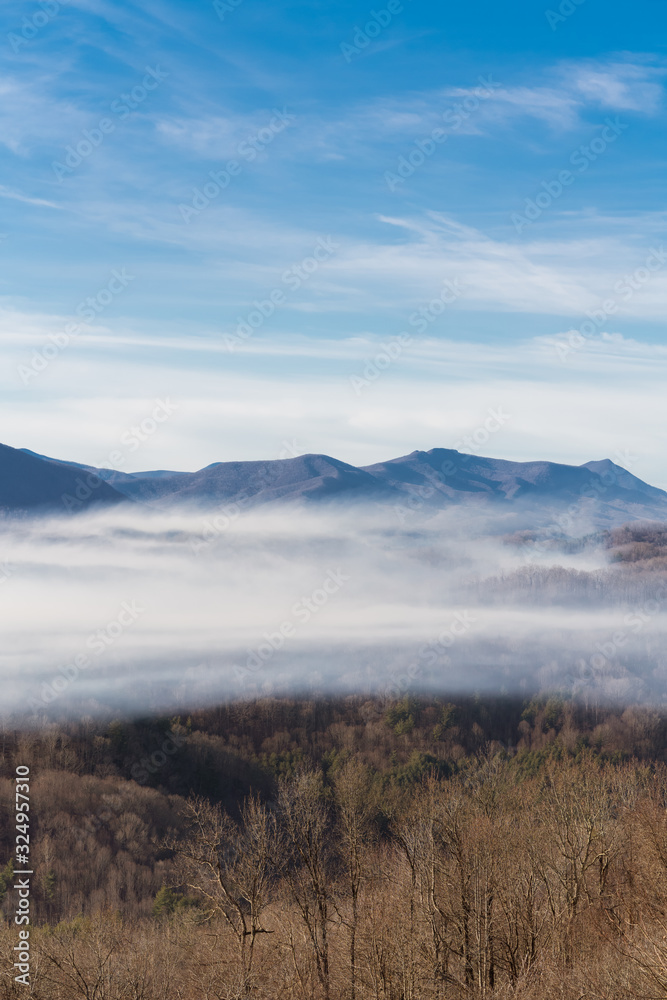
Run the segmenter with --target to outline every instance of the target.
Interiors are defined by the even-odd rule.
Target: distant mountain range
[[[102,505],[136,504],[162,510],[177,508],[221,509],[233,504],[246,508],[269,504],[368,504],[395,509],[399,516],[428,515],[448,507],[469,507],[471,511],[516,514],[525,525],[545,523],[556,516],[587,520],[595,527],[607,527],[633,520],[667,520],[667,492],[649,485],[607,459],[574,466],[543,461],[515,462],[464,454],[452,449],[434,449],[359,468],[324,455],[306,455],[284,460],[214,463],[194,473],[157,470],[131,474],[59,460],[0,445],[0,510],[9,515],[37,513],[78,512]]]

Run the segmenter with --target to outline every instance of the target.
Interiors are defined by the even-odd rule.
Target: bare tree
[[[331,841],[332,827],[330,807],[326,797],[321,772],[303,768],[294,777],[281,781],[279,793],[280,815],[285,838],[282,856],[282,869],[291,899],[296,907],[310,942],[318,977],[325,999],[329,1000],[331,991],[330,949],[329,932],[332,921],[331,907],[334,873],[334,852]]]
[[[575,943],[574,936],[580,912],[596,903],[604,903],[610,864],[617,849],[616,795],[617,773],[588,756],[576,764],[568,762],[549,762],[543,782],[542,800],[538,815],[545,836],[543,845],[535,845],[534,856],[543,877],[554,919],[563,928],[563,950],[566,963],[572,964]]]
[[[243,992],[247,994],[251,989],[255,946],[258,935],[270,932],[263,926],[262,917],[268,903],[273,879],[277,840],[276,822],[273,813],[255,797],[246,798],[242,808],[240,822],[236,823],[218,807],[199,797],[188,799],[186,810],[187,832],[169,845],[175,850],[183,883],[204,898],[209,903],[209,914],[220,913],[234,934],[237,941]]]
[[[357,760],[351,759],[344,765],[334,778],[334,788],[337,811],[337,832],[343,866],[346,892],[350,902],[350,916],[342,919],[349,931],[350,963],[350,1000],[356,1000],[357,984],[357,939],[359,920],[359,905],[362,888],[369,875],[369,863],[372,858],[372,848],[376,838],[374,818],[378,808],[370,770]]]

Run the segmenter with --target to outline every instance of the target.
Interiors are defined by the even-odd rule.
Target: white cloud
[[[13,190],[3,185],[0,185],[0,197],[12,200],[17,200],[29,204],[59,209],[62,207],[54,202],[39,198],[34,198]]]
[[[566,79],[585,100],[613,110],[639,111],[648,114],[654,114],[660,109],[664,96],[664,78],[667,73],[666,68],[631,61],[627,62],[616,61],[607,63],[592,63],[576,64],[565,70]]]
[[[297,440],[299,452],[325,452],[355,464],[367,464],[421,448],[448,447],[483,423],[489,407],[502,406],[513,417],[484,449],[495,456],[521,460],[544,458],[576,464],[626,451],[636,457],[631,471],[655,485],[667,485],[667,431],[663,419],[667,348],[613,335],[611,331],[590,339],[564,362],[546,337],[508,343],[472,343],[437,337],[415,338],[395,362],[356,395],[349,377],[363,376],[394,330],[382,338],[361,336],[330,340],[270,336],[256,338],[231,356],[216,341],[161,338],[150,352],[138,347],[152,340],[139,332],[119,339],[91,334],[71,347],[28,386],[21,386],[15,368],[30,352],[22,333],[34,342],[49,329],[30,316],[21,328],[19,314],[14,314],[0,343],[2,401],[0,411],[4,443],[76,461],[99,464],[122,443],[123,432],[149,414],[156,398],[169,398],[178,403],[177,413],[138,449],[123,452],[127,471],[149,468],[197,469],[215,461],[277,457],[285,441]]]
[[[636,61],[629,54],[628,61],[583,61],[547,66],[530,85],[500,80],[496,73],[481,74],[478,80],[436,90],[412,93],[397,98],[392,96],[357,109],[350,109],[350,113],[338,123],[336,130],[351,132],[356,142],[362,143],[369,138],[402,134],[417,137],[421,133],[443,123],[443,114],[449,110],[461,110],[462,99],[476,97],[486,78],[495,83],[456,127],[455,133],[477,135],[504,127],[511,121],[523,118],[538,120],[558,130],[573,130],[581,127],[587,113],[600,109],[619,111],[638,111],[653,115],[659,110],[664,94],[663,79],[667,71],[661,67]]]
[[[0,96],[2,103],[0,114],[0,142],[13,153],[27,158],[35,147],[59,142],[65,134],[75,136],[77,130],[89,123],[87,115],[70,99],[60,99],[54,96],[54,77],[46,74],[39,74],[29,83],[7,75],[0,79]]]

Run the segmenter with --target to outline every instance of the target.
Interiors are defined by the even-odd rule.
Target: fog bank
[[[4,626],[0,663],[3,712],[25,716],[118,712],[148,713],[266,694],[367,692],[394,698],[405,692],[511,693],[550,689],[592,700],[667,702],[667,591],[664,567],[611,562],[609,549],[596,537],[587,544],[504,539],[492,523],[469,525],[463,510],[443,513],[420,525],[406,526],[377,511],[317,514],[285,508],[277,512],[252,512],[234,517],[187,513],[161,514],[128,510],[71,518],[0,523],[0,604]]]

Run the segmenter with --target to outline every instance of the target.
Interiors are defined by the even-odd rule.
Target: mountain
[[[341,499],[348,500],[380,501],[388,499],[392,490],[368,472],[324,455],[306,455],[284,460],[216,463],[185,477],[145,480],[141,483],[125,483],[117,485],[129,496],[151,501],[157,506],[172,506],[176,504],[205,504],[210,506],[225,503],[242,502],[247,504],[297,501],[312,502]]]
[[[413,452],[406,456],[359,468],[325,455],[307,455],[281,460],[215,463],[193,473],[162,470],[128,473],[65,462],[5,447],[0,454],[0,473],[5,484],[11,480],[13,492],[0,496],[0,504],[7,509],[46,508],[69,489],[63,484],[93,476],[98,484],[80,510],[96,502],[118,502],[124,499],[159,509],[182,507],[213,509],[235,504],[247,507],[269,504],[363,504],[393,508],[403,520],[407,512],[427,517],[442,509],[461,506],[472,513],[502,515],[508,523],[512,517],[518,526],[536,526],[558,521],[564,526],[574,519],[594,527],[611,527],[633,520],[667,520],[667,492],[649,485],[607,459],[574,466],[544,461],[516,462],[460,453],[449,448]],[[19,471],[18,455],[25,464]]]
[[[24,451],[0,444],[0,512],[15,514],[19,513],[46,512],[58,513],[83,511],[99,505],[125,503],[128,499],[96,475],[89,472],[85,473],[73,466],[51,461]]]
[[[51,458],[26,449],[19,449],[24,453],[51,463],[58,465],[82,470],[87,473],[94,473],[101,479],[115,487],[119,484],[129,485],[139,477],[142,481],[168,477],[189,476],[189,473],[161,470],[150,471],[137,474],[125,473],[118,470],[106,468],[100,468],[80,463]]]
[[[615,483],[622,487],[645,495],[658,502],[666,496],[665,491],[649,485],[622,468],[616,465],[608,459],[600,461],[592,461],[587,463],[581,468],[586,468],[601,476],[604,482]]]
[[[581,514],[595,507],[598,520],[653,518],[667,518],[667,493],[644,482],[609,460],[573,466],[543,461],[515,462],[464,454],[454,450],[434,449],[428,452],[416,451],[409,455],[364,468],[370,473],[396,489],[421,496],[423,504],[441,508],[452,504],[493,502],[503,508],[557,510],[574,506]]]
[[[514,500],[529,496],[564,497],[568,499],[577,494],[597,478],[597,474],[581,468],[547,462],[512,462],[462,454],[454,450],[434,449],[428,452],[416,451],[407,456],[367,467],[366,471],[398,489],[409,491],[411,487],[432,487],[437,506],[442,497],[453,503],[473,497],[500,500]]]
[[[358,498],[364,501],[391,499],[393,491],[372,475],[336,459],[321,455],[303,455],[295,458],[280,460],[214,463],[194,473],[152,471],[129,474],[107,469],[101,469],[38,456],[50,463],[73,466],[94,473],[128,498],[162,508],[180,505],[213,506],[232,503],[250,505],[279,501],[285,502]]]

